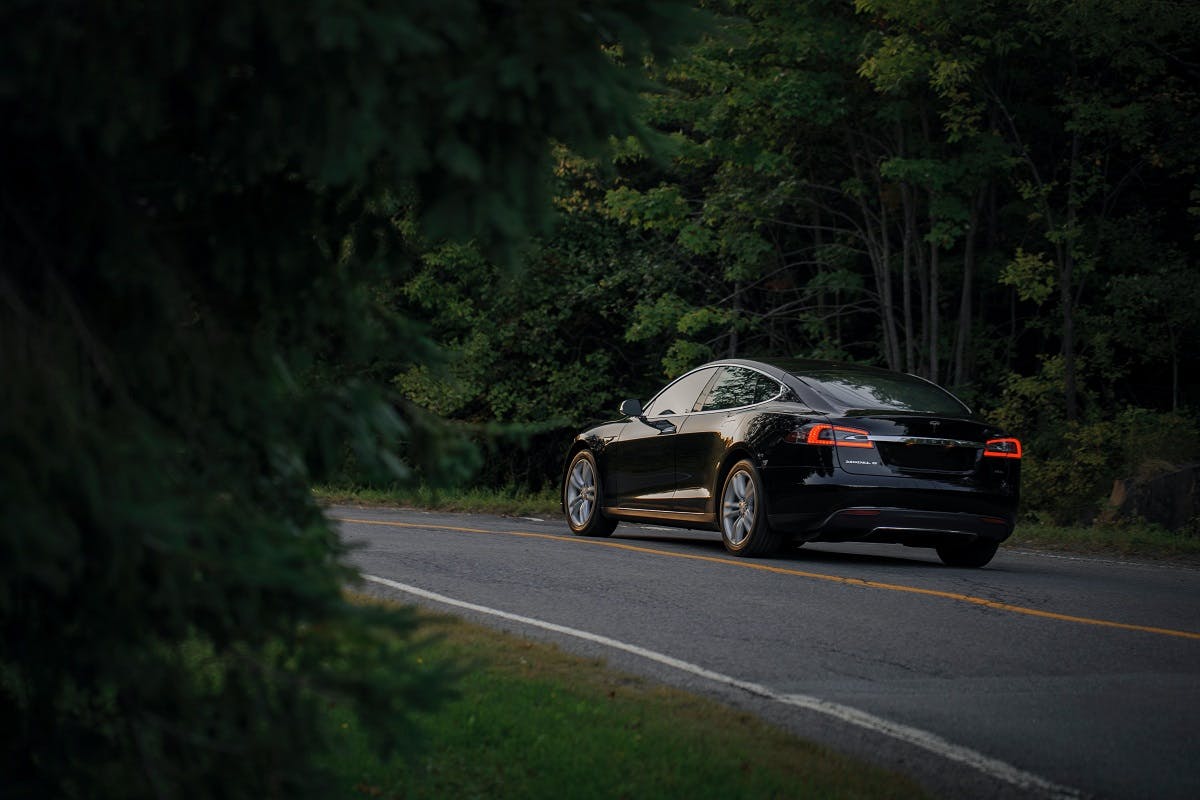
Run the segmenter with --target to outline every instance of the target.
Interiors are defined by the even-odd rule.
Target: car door
[[[676,492],[671,502],[671,509],[682,512],[711,513],[714,509],[710,501],[715,487],[716,472],[739,427],[738,415],[746,408],[778,395],[781,387],[776,381],[756,371],[743,367],[730,365],[722,367],[702,397],[697,411],[686,418],[676,434]]]
[[[630,418],[624,426],[617,440],[609,445],[608,465],[616,490],[613,506],[635,509],[668,510],[676,487],[675,454],[675,437],[686,416],[691,413],[700,395],[717,371],[717,367],[707,367],[686,374],[659,392],[645,408],[641,418]]]

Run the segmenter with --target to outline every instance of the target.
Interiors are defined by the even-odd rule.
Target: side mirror
[[[619,409],[620,413],[628,417],[641,418],[643,415],[643,410],[639,400],[635,399],[626,399],[620,405]]]

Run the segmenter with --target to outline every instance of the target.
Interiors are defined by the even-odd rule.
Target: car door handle
[[[647,424],[659,430],[660,434],[674,434],[677,430],[676,426],[668,420],[662,419],[657,420],[648,420]]]

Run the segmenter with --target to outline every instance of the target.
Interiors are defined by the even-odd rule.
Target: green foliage
[[[535,492],[510,484],[498,488],[478,487],[442,489],[426,485],[394,485],[382,488],[340,483],[313,486],[313,496],[324,504],[335,505],[411,507],[459,512],[484,513],[511,516],[557,517],[562,515],[562,500],[559,485],[549,486]]]
[[[1200,304],[1193,302],[1200,297],[1200,272],[1190,267],[1184,257],[1179,252],[1167,252],[1136,270],[1113,276],[1109,283],[1108,301],[1115,324],[1114,335],[1142,360],[1160,363],[1167,361],[1176,365],[1187,342],[1195,342],[1200,332]]]
[[[1195,173],[1200,167],[1200,98],[1189,66],[1200,59],[1187,24],[1200,24],[1200,9],[1176,7],[1166,15],[1150,0],[1097,3],[894,0],[712,3],[714,27],[676,60],[652,65],[665,90],[647,94],[641,122],[658,135],[646,140],[622,136],[589,156],[557,150],[559,227],[520,257],[530,268],[512,291],[470,266],[471,279],[456,282],[449,266],[410,286],[408,298],[438,298],[429,333],[459,356],[441,373],[399,366],[400,384],[414,399],[478,426],[491,420],[557,426],[609,415],[622,396],[648,397],[667,378],[715,356],[804,356],[877,363],[937,379],[1033,442],[1033,453],[1076,452],[1063,439],[1070,427],[1112,422],[1124,406],[1165,409],[1195,405],[1200,389],[1196,339]],[[554,479],[560,458],[531,454],[525,467]],[[1076,451],[1091,468],[1116,469],[1093,452],[1083,433]],[[1099,490],[1079,477],[1077,509],[1085,508]],[[1051,512],[1057,499],[1032,492],[1027,507]],[[526,319],[511,309],[516,295],[529,306]],[[500,484],[524,480],[497,473]]]
[[[1120,429],[1112,422],[1080,423],[1065,423],[1052,450],[1046,447],[1030,448],[1028,457],[1023,460],[1022,484],[1026,508],[1034,519],[1057,524],[1078,524],[1092,521],[1117,474],[1121,447]]]
[[[708,345],[686,339],[675,339],[670,345],[661,361],[662,367],[662,377],[669,379],[677,377],[699,365],[711,360],[717,355]],[[663,385],[666,381],[660,381],[659,386]]]
[[[614,217],[631,225],[647,230],[678,230],[688,216],[688,206],[676,187],[660,187],[644,192],[640,192],[629,187],[619,187],[609,191],[606,197],[606,205]]]
[[[635,247],[623,247],[613,224],[603,216],[587,211],[586,185],[572,199],[581,203],[578,211],[563,216],[555,234],[519,251],[525,267],[517,274],[500,270],[475,247],[410,240],[423,254],[420,266],[390,299],[408,314],[425,316],[449,356],[438,364],[406,367],[396,360],[395,388],[416,404],[456,420],[459,429],[485,449],[484,470],[473,478],[491,486],[514,484],[534,490],[557,482],[559,463],[574,432],[588,420],[612,415],[620,400],[642,389],[623,387],[620,376],[635,375],[645,381],[646,361],[629,362],[621,354],[631,311],[645,294],[647,264]],[[362,482],[370,476],[350,474],[350,482]]]
[[[638,303],[634,312],[634,321],[626,333],[626,338],[630,341],[641,341],[678,329],[682,319],[689,311],[689,305],[677,295],[670,292],[653,299],[644,300]]]
[[[1018,248],[1012,260],[1001,273],[1000,282],[1014,288],[1020,298],[1041,305],[1049,299],[1056,289],[1057,276],[1054,264],[1042,253],[1028,253],[1022,248]]]
[[[455,245],[433,247],[425,256],[421,267],[404,285],[396,302],[428,317],[452,355],[441,367],[422,366],[401,372],[394,381],[401,392],[434,411],[480,426],[493,422],[554,422],[579,425],[587,414],[614,405],[612,390],[604,386],[604,376],[613,369],[613,355],[604,338],[617,332],[610,320],[622,303],[611,295],[619,288],[625,268],[617,267],[616,251],[605,251],[612,237],[602,224],[584,219],[566,220],[560,235],[571,238],[569,246],[557,247],[554,241],[524,250],[525,267],[519,275],[505,273],[472,248],[464,252]],[[458,252],[449,260],[448,249]]]
[[[18,0],[0,9],[0,112],[6,121],[0,136],[0,454],[0,708],[6,797],[328,797],[318,713],[329,701],[349,704],[384,744],[415,745],[411,714],[446,696],[445,681],[409,647],[412,619],[348,606],[340,593],[353,576],[340,541],[308,494],[308,485],[342,469],[347,444],[360,470],[393,480],[463,468],[462,453],[410,405],[377,388],[380,379],[433,362],[429,331],[398,311],[394,289],[420,273],[412,236],[472,236],[502,259],[516,237],[542,228],[548,214],[550,139],[593,153],[613,134],[637,135],[645,66],[695,25],[682,2],[575,2],[510,6],[477,0],[369,5],[319,2],[45,4]],[[448,314],[473,315],[475,305],[442,298]],[[466,270],[469,257],[450,252],[442,269]]]
[[[1051,446],[1044,435],[1023,461],[1023,482],[1029,516],[1042,522],[1058,524],[1090,523],[1104,507],[1116,479],[1141,481],[1194,460],[1200,451],[1200,428],[1189,416],[1128,407],[1110,420],[1067,423]]]
[[[1200,426],[1188,415],[1127,406],[1114,414],[1093,413],[1090,420],[1068,421],[1058,401],[1063,377],[1062,357],[1046,358],[1041,372],[1034,376],[1010,376],[1000,403],[988,413],[990,419],[1021,438],[1026,449],[1022,465],[1022,501],[1027,517],[1043,523],[1062,525],[1090,523],[1100,513],[1116,479],[1142,480],[1161,471],[1195,461],[1200,454]]]
[[[868,79],[876,90],[884,94],[901,94],[930,79],[932,68],[928,52],[908,36],[902,35],[884,36],[876,46],[871,55],[864,60],[859,68],[859,74]]]
[[[1064,369],[1062,356],[1049,356],[1042,359],[1039,371],[1032,375],[1009,374],[1000,401],[989,413],[989,418],[1004,429],[1023,436],[1027,439],[1044,431],[1053,436],[1064,419],[1064,412],[1058,400],[1062,385]]]
[[[676,330],[680,333],[686,335],[694,335],[712,327],[724,328],[732,322],[732,314],[725,309],[710,307],[703,307],[690,310],[679,318],[675,325]]]

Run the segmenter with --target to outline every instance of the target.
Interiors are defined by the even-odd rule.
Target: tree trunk
[[[968,350],[972,327],[972,297],[975,266],[975,251],[979,221],[979,212],[985,197],[985,190],[981,190],[978,196],[973,200],[970,210],[967,233],[964,244],[962,284],[954,359],[954,385],[963,387],[968,381]]]
[[[883,196],[881,181],[876,172],[878,192],[880,200],[880,237],[882,241],[882,257],[876,271],[876,280],[883,312],[885,354],[889,369],[900,370],[900,361],[898,337],[895,320],[895,314],[892,285],[890,275],[890,263],[891,257],[889,224],[886,200]]]
[[[940,244],[934,239],[930,244],[928,311],[928,342],[929,364],[927,376],[933,383],[939,380],[939,355],[940,320],[939,297],[940,263]],[[929,226],[932,235],[937,222],[933,212],[935,197],[931,191],[930,200]]]
[[[1172,331],[1169,335],[1170,348],[1171,352],[1172,376],[1172,389],[1171,393],[1172,401],[1171,407],[1173,412],[1178,412],[1179,408],[1179,356],[1175,333]]]
[[[1077,131],[1072,137],[1071,156],[1068,192],[1068,203],[1064,244],[1061,248],[1062,255],[1060,275],[1062,322],[1062,353],[1064,360],[1064,396],[1066,416],[1069,421],[1075,421],[1078,416],[1075,361],[1073,305],[1073,280],[1075,232],[1078,197],[1076,187],[1080,141]]]
[[[739,336],[738,326],[740,322],[742,303],[742,283],[739,281],[734,284],[733,305],[734,319],[729,333],[728,358],[734,358],[738,356]]]
[[[918,371],[915,354],[911,283],[912,279],[912,252],[915,229],[915,211],[912,204],[911,189],[907,183],[901,182],[900,187],[903,221],[901,242],[902,248],[902,309],[904,332],[904,370],[910,372]],[[901,123],[897,123],[896,128],[897,141],[899,146],[899,155],[903,158],[907,157],[904,127]]]
[[[901,195],[905,218],[902,242],[903,249],[902,260],[902,277],[903,283],[902,296],[905,333],[905,369],[910,372],[920,372],[920,366],[917,362],[916,344],[917,334],[914,321],[912,284],[913,274],[913,254],[920,251],[917,241],[916,211],[913,201],[913,190],[906,184],[901,184]],[[919,263],[917,272],[921,272]]]
[[[889,232],[887,228],[886,204],[881,196],[881,179],[873,161],[865,170],[859,154],[868,148],[857,149],[852,135],[848,131],[846,137],[856,178],[866,187],[869,177],[875,183],[880,203],[880,212],[877,216],[872,211],[865,197],[861,195],[857,198],[861,215],[866,246],[874,274],[880,321],[884,342],[884,354],[890,366],[897,368],[899,357],[898,334],[896,329],[889,270],[890,252]],[[866,169],[870,170],[870,177],[866,173]]]
[[[933,381],[937,381],[936,322],[937,292],[935,287],[938,254],[936,243],[931,243],[929,269],[926,271],[925,250],[919,238],[913,243],[917,255],[918,279],[921,296],[921,328],[924,334],[925,350],[921,374]],[[927,156],[931,149],[931,139],[927,105],[922,98],[919,103],[921,128]],[[931,231],[933,222],[933,191],[929,191],[929,219]],[[914,207],[914,229],[916,211]]]

